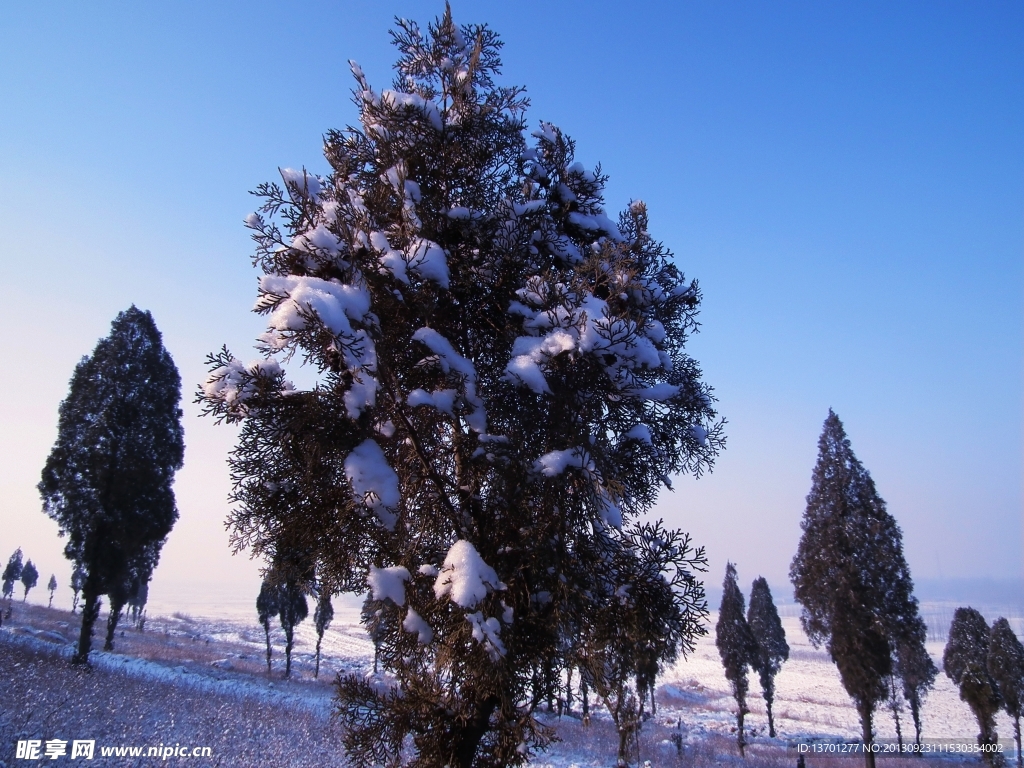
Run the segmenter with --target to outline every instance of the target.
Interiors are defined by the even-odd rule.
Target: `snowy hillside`
[[[143,634],[128,628],[117,640],[115,653],[93,653],[94,672],[88,676],[66,665],[77,630],[76,616],[38,606],[15,604],[14,617],[0,628],[0,684],[5,692],[0,708],[0,761],[0,765],[17,765],[13,752],[16,740],[96,738],[98,744],[199,744],[211,746],[215,758],[208,765],[261,765],[272,754],[276,765],[319,765],[340,760],[339,736],[329,718],[334,703],[330,682],[338,671],[372,672],[373,647],[359,623],[355,603],[340,604],[333,624],[324,636],[320,680],[313,681],[314,630],[310,621],[299,626],[293,660],[293,680],[283,681],[283,636],[279,629],[271,635],[275,645],[272,675],[266,676],[264,632],[254,619],[176,616],[150,619]],[[733,702],[711,636],[700,640],[696,652],[667,672],[658,688],[656,718],[644,726],[639,757],[656,765],[710,765],[735,754]],[[794,759],[786,744],[796,739],[854,739],[860,728],[856,714],[825,652],[811,648],[794,617],[783,618],[792,654],[777,678],[776,719],[780,739],[766,739],[766,718],[756,679],[752,679],[748,724],[755,736],[748,758],[763,764],[791,765]],[[564,740],[534,762],[537,766],[614,765],[616,742],[614,731],[599,707],[589,728],[576,717],[545,717]],[[944,674],[924,703],[924,737],[973,743],[978,727]],[[891,714],[880,712],[875,724],[880,739],[895,738]],[[1004,740],[1013,733],[1008,718],[1000,714],[997,728]],[[679,728],[685,746],[681,758],[671,738]],[[943,644],[933,641],[928,650],[939,662]],[[128,765],[129,760],[109,758],[109,764]],[[906,717],[903,735],[914,732]]]

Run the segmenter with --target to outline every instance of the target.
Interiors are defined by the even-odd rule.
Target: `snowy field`
[[[339,737],[330,720],[333,693],[330,684],[337,672],[370,672],[374,649],[359,622],[359,602],[338,602],[334,622],[323,638],[320,680],[313,681],[315,633],[310,620],[297,628],[292,681],[283,681],[283,632],[274,630],[273,674],[266,676],[263,629],[239,609],[219,616],[178,614],[151,618],[142,634],[128,628],[117,638],[115,653],[94,653],[93,681],[113,680],[109,702],[80,706],[76,697],[95,685],[64,663],[78,630],[75,618],[65,612],[15,603],[15,616],[0,629],[0,688],[10,693],[0,698],[0,767],[22,764],[12,757],[16,738],[80,738],[60,728],[98,731],[117,743],[190,742],[205,739],[221,757],[209,763],[190,761],[193,765],[261,765],[274,750],[273,765],[340,764]],[[734,706],[714,644],[712,630],[692,655],[666,672],[657,691],[657,716],[645,725],[639,757],[657,765],[712,765],[736,759]],[[766,714],[756,678],[752,678],[747,725],[754,733],[747,761],[767,765],[793,765],[796,756],[786,748],[792,740],[855,740],[860,730],[857,715],[824,651],[812,648],[803,634],[793,610],[783,612],[791,655],[778,677],[775,710],[778,740],[768,740]],[[577,718],[545,716],[564,740],[535,761],[536,766],[612,766],[617,742],[610,724],[599,708],[594,723],[585,729]],[[947,678],[941,672],[923,710],[924,738],[974,743],[977,725]],[[151,709],[136,714],[117,690],[141,685]],[[879,740],[895,738],[892,714],[880,712],[875,723]],[[1013,735],[1009,718],[1000,714],[997,727],[1003,740]],[[941,661],[943,641],[935,640],[927,646],[937,664]],[[681,757],[671,739],[678,727],[686,745]],[[148,761],[110,758],[110,765],[145,765]],[[936,615],[952,614],[952,606],[924,606]],[[44,720],[38,696],[54,702]],[[912,738],[913,726],[904,712],[903,734]],[[1018,634],[1024,630],[1019,616],[1011,621]],[[170,696],[163,705],[153,691]],[[250,743],[255,737],[261,746],[254,752]]]

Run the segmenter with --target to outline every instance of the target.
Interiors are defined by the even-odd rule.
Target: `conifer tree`
[[[14,584],[21,579],[23,567],[23,554],[20,547],[9,558],[2,576],[3,586],[3,596],[9,599],[13,599]]]
[[[774,699],[774,679],[789,656],[789,648],[784,630],[768,584],[762,576],[753,581],[747,620],[757,646],[757,651],[751,666],[758,672],[766,706],[769,725],[769,734],[773,739],[776,735],[772,707]]]
[[[246,219],[256,238],[256,262],[262,273],[257,311],[268,316],[268,331],[259,340],[266,359],[246,365],[226,351],[215,356],[200,398],[213,417],[242,424],[231,462],[235,507],[229,522],[237,542],[270,559],[301,549],[340,592],[371,593],[382,627],[380,662],[402,691],[352,676],[339,684],[346,749],[355,765],[395,760],[407,753],[425,765],[519,765],[551,737],[533,713],[569,666],[621,645],[567,652],[572,632],[612,605],[632,605],[629,577],[657,550],[655,561],[689,574],[692,564],[644,537],[638,521],[672,474],[706,472],[722,444],[722,428],[696,362],[683,351],[701,299],[697,284],[684,279],[667,250],[649,235],[646,206],[635,201],[615,223],[603,210],[604,174],[575,161],[575,144],[555,126],[542,122],[527,144],[524,91],[497,85],[500,41],[486,26],[457,27],[448,13],[426,30],[400,20],[392,36],[400,54],[393,88],[376,91],[354,63],[359,125],[325,136],[326,177],[284,168],[281,183],[258,187],[263,207]],[[681,632],[655,621],[655,645],[691,637],[699,611],[690,592],[669,593]],[[299,392],[288,382],[281,362],[296,354],[321,373],[317,387]],[[594,689],[618,686],[611,678],[592,681]]]
[[[718,621],[716,627],[716,643],[723,665],[726,677],[729,681],[737,704],[737,743],[742,757],[746,742],[744,732],[744,717],[749,711],[746,702],[748,687],[747,668],[758,661],[758,645],[745,616],[744,596],[738,586],[735,566],[730,562],[727,566]]]
[[[268,676],[271,671],[272,647],[270,640],[270,620],[278,615],[280,609],[279,600],[279,590],[276,584],[272,583],[269,576],[262,581],[260,593],[257,598],[256,605],[259,620],[265,631],[266,645],[266,657]]]
[[[901,682],[903,695],[909,706],[915,729],[915,744],[920,748],[922,727],[921,708],[924,697],[933,686],[938,671],[926,648],[927,628],[919,616],[915,615],[905,620],[897,637],[895,645],[894,674]]]
[[[979,725],[978,745],[983,749],[983,756],[989,764],[998,765],[1002,756],[991,750],[998,741],[995,717],[1002,703],[998,684],[988,670],[990,630],[983,616],[976,609],[960,607],[955,611],[943,656],[944,671],[959,689],[961,698],[971,709]]]
[[[71,580],[69,585],[73,592],[72,613],[75,613],[79,600],[79,595],[84,584],[85,576],[85,571],[81,564],[75,563],[72,573]]]
[[[323,637],[325,630],[329,627],[334,615],[334,611],[331,601],[331,595],[329,590],[322,586],[314,613],[314,621],[317,635],[314,678],[318,679],[320,663],[321,646]]]
[[[51,577],[48,583],[47,588],[50,594],[49,598],[48,607],[52,607],[52,602],[54,595],[55,590],[57,589],[58,585],[55,575],[51,573]]]
[[[790,571],[796,598],[802,605],[801,623],[813,645],[825,644],[860,715],[864,745],[873,744],[873,716],[878,704],[888,699],[888,681],[894,670],[893,656],[902,636],[919,615],[912,582],[902,551],[902,534],[875,487],[873,479],[854,454],[839,417],[830,409],[819,440],[819,452],[802,524],[803,534]],[[874,768],[874,751],[865,748],[865,761],[868,768]]]
[[[294,643],[294,628],[308,616],[308,606],[304,591],[299,583],[293,579],[287,579],[279,588],[279,614],[281,625],[286,637],[286,665],[285,678],[290,678],[291,662],[291,655]]]
[[[91,646],[93,626],[99,613],[99,597],[106,593],[110,598],[111,618],[108,622],[108,647],[112,647],[113,629],[127,598],[133,573],[152,573],[163,544],[178,516],[172,486],[174,474],[182,465],[184,447],[180,408],[180,377],[150,313],[131,307],[114,318],[109,335],[98,342],[91,356],[82,359],[72,376],[68,396],[60,405],[57,440],[47,460],[38,486],[46,513],[59,524],[60,534],[68,538],[64,556],[83,569],[83,619],[75,661],[86,664]]]
[[[23,598],[23,602],[27,600],[27,595],[29,591],[37,585],[39,574],[37,569],[31,560],[28,560],[22,571],[20,580],[23,586],[24,591]]]
[[[1020,719],[1024,713],[1024,647],[1013,631],[1007,619],[1000,617],[991,628],[987,661],[988,672],[997,684],[1001,695],[1003,708],[1013,721],[1016,746],[1018,768],[1024,767],[1024,754],[1022,748]]]

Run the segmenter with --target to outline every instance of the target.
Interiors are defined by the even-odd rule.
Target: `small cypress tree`
[[[753,660],[753,668],[758,672],[766,706],[769,725],[769,734],[773,739],[776,735],[774,724],[772,706],[774,698],[774,679],[789,656],[789,648],[784,630],[768,584],[762,576],[753,582],[747,619],[751,631],[757,645],[757,652]]]
[[[47,587],[50,593],[48,607],[52,607],[52,602],[54,595],[54,593],[57,588],[58,584],[55,575],[51,573],[51,577],[48,583]]]
[[[314,614],[314,619],[317,635],[314,679],[318,679],[321,651],[322,638],[325,631],[329,626],[334,616],[334,612],[331,600],[330,590],[321,585],[321,590]]]
[[[903,630],[897,642],[894,666],[896,675],[902,682],[903,695],[909,706],[915,729],[915,744],[920,747],[922,726],[921,715],[921,708],[924,697],[933,686],[938,671],[925,646],[927,627],[918,615],[904,624]]]
[[[978,745],[990,749],[998,740],[995,724],[995,716],[1002,704],[998,684],[988,671],[989,642],[990,630],[983,616],[976,609],[960,607],[955,611],[943,657],[943,664],[946,675],[959,687],[961,699],[969,705],[979,724]],[[984,751],[984,758],[992,765],[999,765],[1001,756],[993,751]]]
[[[27,595],[29,591],[37,585],[39,574],[37,568],[30,559],[25,565],[22,571],[20,579],[24,589],[23,602],[27,600]]]
[[[1007,619],[1000,618],[992,625],[987,660],[988,672],[998,685],[1005,711],[1013,719],[1018,768],[1024,767],[1024,755],[1022,755],[1021,718],[1024,713],[1024,647],[1013,631]]]
[[[271,671],[271,665],[272,649],[270,639],[270,620],[278,614],[280,609],[279,602],[279,591],[276,585],[271,582],[269,575],[263,580],[256,604],[259,620],[265,631],[266,645],[266,657],[268,676]]]
[[[716,626],[716,644],[721,657],[726,676],[732,687],[734,697],[737,703],[737,737],[740,754],[744,754],[745,741],[744,734],[744,717],[749,711],[745,702],[748,689],[747,668],[757,662],[758,646],[745,615],[744,598],[738,586],[735,566],[731,562],[727,564],[718,622]]]
[[[81,564],[76,563],[71,576],[70,586],[73,592],[72,613],[75,614],[79,600],[79,596],[83,586],[86,576],[85,571]]]
[[[21,577],[23,568],[23,554],[20,547],[10,556],[2,576],[3,584],[3,596],[12,600],[14,585]]]
[[[308,607],[303,589],[295,579],[289,579],[280,587],[279,598],[279,614],[281,625],[286,637],[286,665],[285,678],[290,678],[291,660],[291,655],[294,639],[294,628],[308,616]]]

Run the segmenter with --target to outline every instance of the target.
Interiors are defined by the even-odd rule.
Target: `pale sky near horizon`
[[[1022,492],[1022,244],[1024,203],[1024,5],[1012,2],[775,2],[531,2],[453,2],[456,22],[487,22],[505,40],[503,83],[525,85],[532,101],[529,122],[552,121],[577,140],[577,160],[608,173],[607,208],[614,213],[638,197],[649,204],[652,230],[703,289],[702,330],[690,346],[728,421],[728,445],[711,476],[680,480],[656,511],[709,549],[709,584],[721,583],[726,560],[735,561],[743,584],[762,574],[784,596],[822,423],[832,406],[904,532],[906,557],[917,579],[1024,576]],[[444,3],[404,2],[9,4],[0,10],[0,259],[5,280],[7,374],[0,382],[0,561],[19,545],[39,565],[42,585],[56,571],[64,594],[68,570],[54,524],[41,513],[35,485],[56,433],[57,409],[75,364],[106,333],[115,314],[133,303],[152,312],[183,377],[187,454],[176,484],[181,519],[169,538],[152,589],[164,597],[210,578],[241,595],[254,588],[257,564],[229,553],[224,526],[229,486],[225,461],[236,431],[199,418],[191,399],[205,372],[204,356],[225,344],[246,360],[262,324],[249,310],[256,293],[250,241],[241,221],[254,205],[247,192],[289,165],[324,172],[321,135],[357,121],[347,60],[357,59],[376,88],[388,87],[394,54],[386,33],[395,14],[428,23]]]

